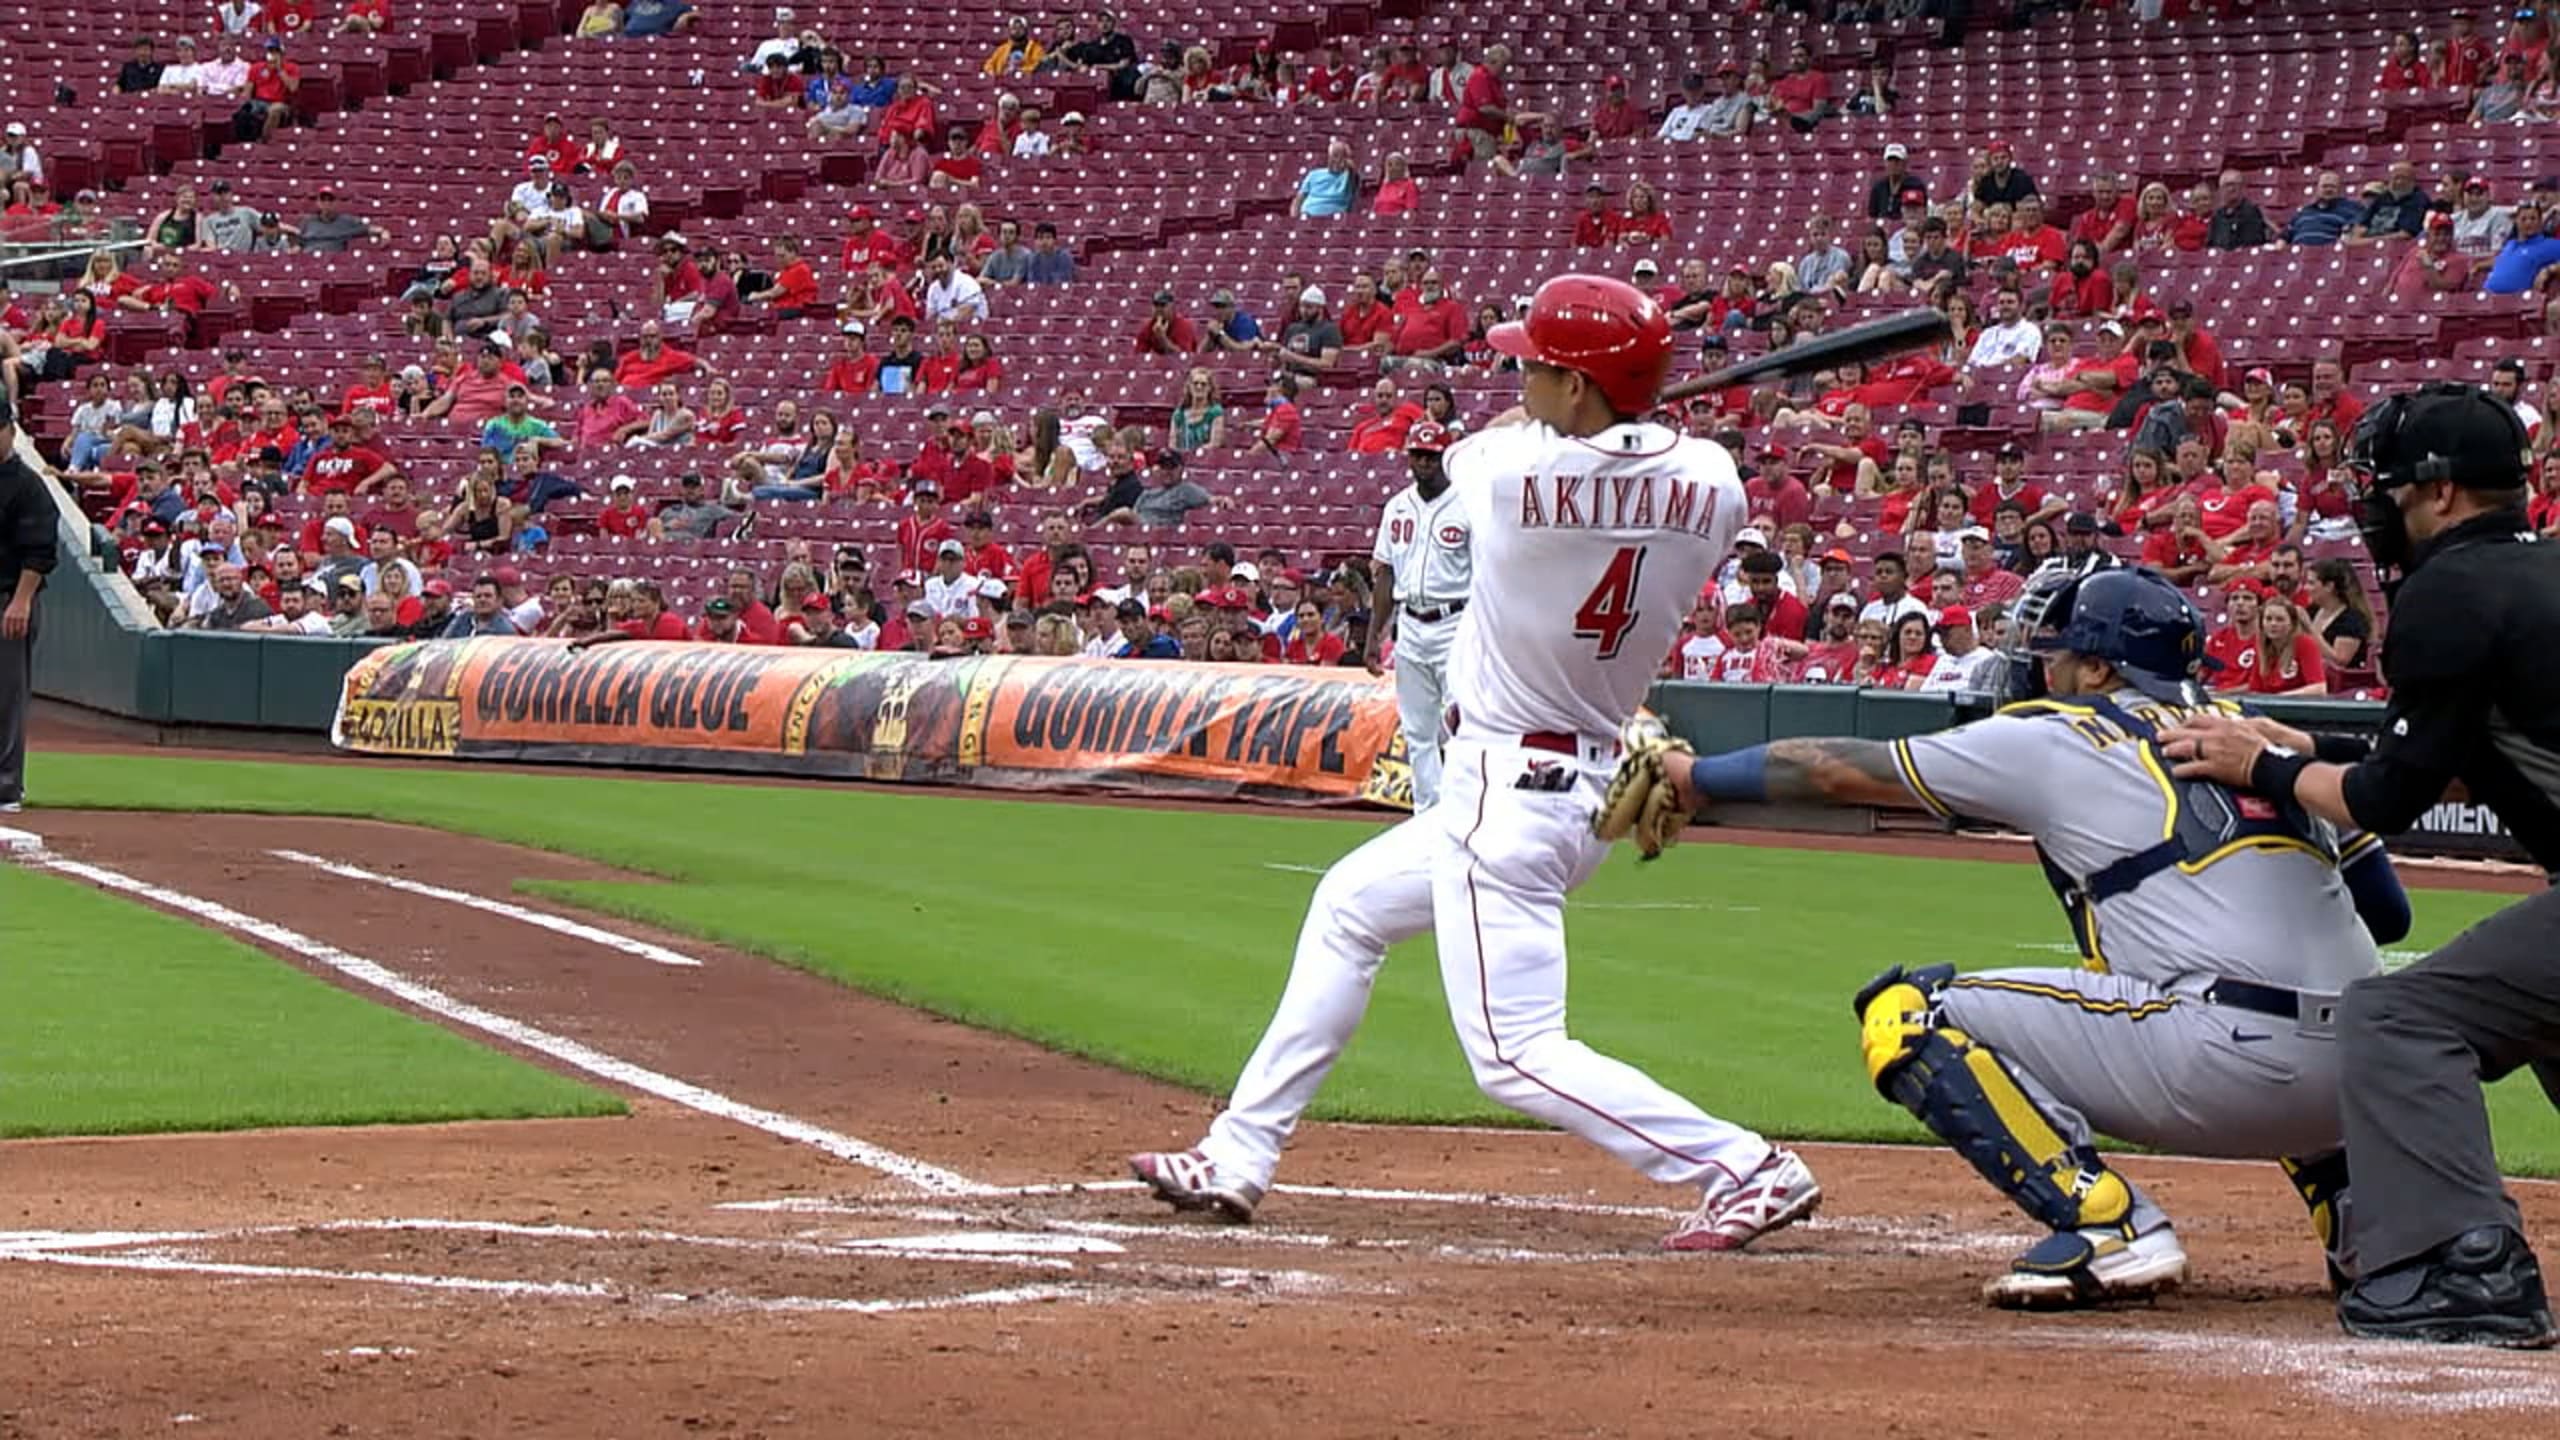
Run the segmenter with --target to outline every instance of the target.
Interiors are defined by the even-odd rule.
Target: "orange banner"
[[[628,642],[577,649],[558,641],[491,637],[392,646],[366,657],[348,674],[332,739],[342,748],[366,753],[718,768],[912,781],[1240,796],[1307,803],[1355,801],[1410,805],[1390,684],[1358,670],[997,656],[937,660],[908,654]]]

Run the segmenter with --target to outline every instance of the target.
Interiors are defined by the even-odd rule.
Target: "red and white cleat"
[[[1738,1251],[1764,1236],[1813,1216],[1821,1205],[1821,1189],[1811,1171],[1793,1151],[1778,1149],[1734,1190],[1707,1200],[1662,1241],[1663,1249],[1677,1251]]]
[[[1155,1196],[1181,1212],[1214,1211],[1233,1223],[1249,1223],[1263,1193],[1262,1186],[1222,1178],[1205,1155],[1196,1149],[1179,1152],[1150,1152],[1130,1156],[1128,1163],[1131,1173],[1150,1187]]]

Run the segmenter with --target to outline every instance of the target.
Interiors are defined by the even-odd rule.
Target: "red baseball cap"
[[[1784,461],[1790,458],[1790,451],[1784,446],[1772,445],[1762,449],[1761,456],[1762,460],[1771,460]]]
[[[2011,147],[2008,141],[1995,139],[1989,142],[1986,147],[1986,153],[2005,154],[2012,153]]]
[[[856,205],[849,213],[848,219],[869,221],[877,219],[876,212],[869,205]]]
[[[828,610],[832,608],[829,598],[823,593],[814,592],[805,598],[800,607],[803,611],[818,610]]]
[[[1408,452],[1443,453],[1449,444],[1445,426],[1428,420],[1415,423],[1409,430],[1405,446]]]
[[[971,639],[991,638],[993,633],[992,624],[982,616],[972,616],[964,622],[964,637]]]
[[[1973,617],[1967,608],[1960,606],[1950,606],[1939,612],[1938,625],[1942,628],[1971,628],[1974,623]]]
[[[1854,558],[1847,549],[1835,547],[1823,553],[1818,559],[1825,564],[1834,562],[1844,565],[1854,565]]]
[[[512,566],[500,566],[492,574],[492,579],[501,586],[521,585],[523,581],[522,573]]]
[[[427,582],[423,588],[423,594],[430,596],[450,596],[453,592],[452,586],[446,581],[442,579],[435,579]]]

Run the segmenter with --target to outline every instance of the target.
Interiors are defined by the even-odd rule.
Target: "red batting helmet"
[[[1638,415],[1652,408],[1672,363],[1671,326],[1660,302],[1629,284],[1602,276],[1563,275],[1542,284],[1522,321],[1501,324],[1488,333],[1489,344],[1504,354],[1581,373],[1593,381],[1620,415]]]

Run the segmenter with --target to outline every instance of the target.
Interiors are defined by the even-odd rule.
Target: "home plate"
[[[1123,1254],[1126,1248],[1114,1242],[1088,1236],[1047,1233],[994,1231],[958,1231],[922,1235],[860,1238],[831,1242],[842,1249],[944,1255],[959,1253],[1020,1254]]]

